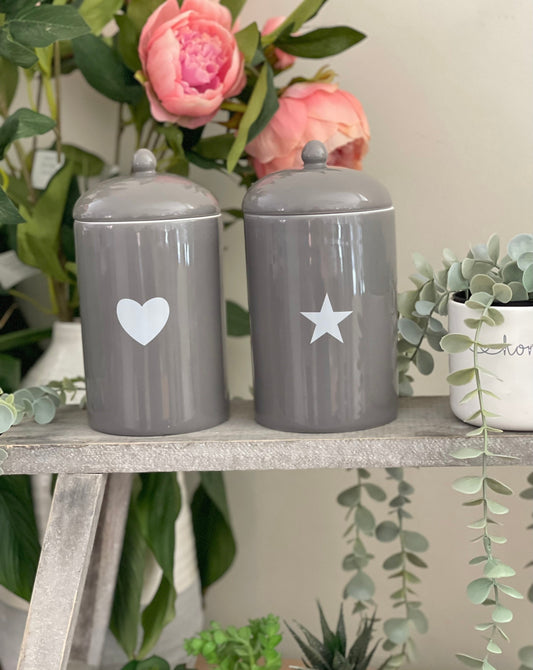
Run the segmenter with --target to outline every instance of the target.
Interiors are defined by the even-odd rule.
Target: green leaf
[[[483,660],[464,654],[456,654],[456,658],[462,662],[469,667],[474,668],[482,668],[483,664]]]
[[[359,504],[355,513],[355,523],[358,528],[363,532],[369,535],[373,534],[375,526],[375,519],[373,515],[370,510],[365,507]]]
[[[389,542],[395,540],[398,535],[400,529],[399,529],[398,525],[391,521],[386,521],[379,523],[375,530],[375,534],[378,540],[382,542]]]
[[[226,305],[227,333],[229,336],[238,337],[250,335],[250,320],[248,311],[243,308],[234,302],[227,300]]]
[[[429,546],[427,539],[420,533],[414,531],[410,531],[404,530],[401,534],[405,548],[410,551],[417,552],[423,552],[427,550]]]
[[[228,8],[232,16],[233,23],[236,19],[237,18],[246,2],[246,0],[221,0],[220,4]]]
[[[423,316],[428,316],[434,311],[435,307],[435,303],[431,301],[425,300],[417,300],[415,304],[415,308],[418,315]]]
[[[493,478],[487,477],[486,480],[487,485],[495,492],[504,495],[512,495],[513,490],[503,483]]]
[[[134,507],[134,499],[138,491],[133,494],[126,525],[122,552],[119,567],[110,623],[110,628],[117,641],[130,659],[134,656],[137,646],[138,629],[140,622],[141,599],[147,550],[147,546],[141,531],[139,520]]]
[[[524,597],[521,593],[512,587],[499,583],[498,585],[498,589],[505,594],[510,597],[516,599],[523,599]]]
[[[262,37],[262,45],[266,46],[276,41],[280,36],[289,33],[295,33],[300,29],[302,25],[316,15],[327,0],[303,0],[298,6],[283,22],[277,29]]]
[[[513,614],[511,610],[500,605],[497,605],[492,613],[492,620],[497,623],[506,623],[510,622],[513,618]]]
[[[34,51],[13,40],[5,25],[0,30],[0,56],[14,64],[24,68],[29,68],[37,62],[37,57]]]
[[[347,26],[335,26],[337,27],[322,28],[300,35],[280,37],[275,41],[275,45],[280,49],[285,52],[292,55],[305,58],[322,58],[332,56],[345,51],[364,39],[366,35]]]
[[[49,338],[51,335],[51,328],[45,328],[43,329],[24,329],[0,335],[0,352],[9,350],[17,347],[24,347],[30,344]]]
[[[274,74],[270,65],[266,62],[263,66],[267,71],[267,91],[259,114],[249,129],[247,143],[255,138],[268,124],[277,111],[279,107],[278,95],[274,81]]]
[[[489,275],[484,274],[480,274],[473,277],[470,282],[470,291],[473,293],[480,292],[484,292],[488,294],[492,293],[495,282]]]
[[[487,243],[487,251],[490,258],[495,265],[497,264],[499,256],[500,250],[500,242],[498,234],[492,234],[489,239]]]
[[[418,555],[411,552],[407,552],[406,555],[407,560],[411,563],[417,567],[423,568],[427,568],[427,566],[426,562],[421,559]]]
[[[397,553],[388,557],[383,563],[383,568],[386,570],[395,570],[403,565],[403,553]]]
[[[245,63],[250,64],[254,57],[257,49],[260,43],[260,32],[256,23],[254,22],[235,34],[235,37],[239,50],[244,56]]]
[[[467,595],[470,601],[474,604],[482,604],[488,597],[493,585],[493,580],[484,577],[471,581],[467,587]]]
[[[117,49],[125,65],[133,72],[141,69],[141,64],[138,52],[138,47],[140,32],[130,18],[129,14],[123,14],[114,17],[119,29],[117,37]]]
[[[483,483],[483,478],[476,476],[466,476],[458,479],[452,485],[455,490],[461,493],[468,494],[472,494],[476,493],[480,491]]]
[[[491,513],[499,515],[505,514],[509,512],[509,508],[494,501],[487,499],[486,503],[489,510]]]
[[[340,505],[348,507],[353,507],[359,503],[361,495],[361,486],[357,485],[344,490],[337,496],[337,501]]]
[[[43,425],[51,422],[55,416],[56,411],[56,407],[52,400],[48,396],[44,396],[37,399],[33,405],[34,415],[34,419],[36,423]]]
[[[0,476],[0,536],[2,540],[0,544],[0,583],[11,592],[26,600],[30,600],[40,552],[38,536],[33,507],[30,479],[27,475]]]
[[[502,303],[507,303],[511,301],[513,296],[513,293],[511,288],[505,284],[501,283],[495,283],[492,288],[492,292],[496,300]]]
[[[459,386],[467,384],[474,378],[475,372],[475,368],[472,367],[456,371],[447,376],[447,380],[449,384],[455,386]]]
[[[415,345],[419,345],[423,337],[423,332],[419,325],[413,321],[407,318],[403,317],[398,320],[398,329],[403,338],[411,344]]]
[[[428,630],[428,622],[427,618],[422,611],[418,608],[410,608],[409,611],[408,617],[413,623],[415,627],[420,634],[425,634]]]
[[[14,357],[6,354],[0,354],[0,388],[8,392],[14,392],[18,387],[21,380],[21,363],[20,359]],[[4,432],[0,425],[0,433]],[[7,426],[10,427],[11,423]]]
[[[9,27],[14,40],[27,47],[45,47],[59,40],[70,40],[86,34],[90,32],[90,28],[80,15],[76,8],[71,5],[49,5],[43,4],[29,9],[9,23]]]
[[[380,487],[374,484],[366,483],[362,485],[366,491],[371,498],[375,500],[380,502],[386,500],[386,494],[384,490]]]
[[[144,94],[143,87],[135,80],[132,72],[124,66],[117,53],[100,39],[92,35],[85,35],[76,39],[72,43],[75,61],[88,83],[94,88],[105,96],[113,100],[134,105],[140,101]]]
[[[417,368],[420,373],[424,375],[428,375],[431,374],[434,368],[434,360],[432,355],[428,352],[422,349],[419,349],[416,354],[414,361]]]
[[[403,468],[399,467],[386,467],[385,471],[389,477],[399,482],[402,481],[403,477]]]
[[[512,260],[516,260],[524,253],[533,251],[533,235],[529,234],[520,234],[513,237],[509,242],[507,248],[508,254]]]
[[[533,669],[533,645],[529,645],[531,646],[526,646],[520,649],[518,653],[519,658],[522,664],[528,668]]]
[[[268,89],[268,67],[265,63],[262,68],[249,100],[248,104],[240,123],[235,140],[227,156],[227,168],[229,172],[233,171],[248,141],[249,130],[261,113]]]
[[[72,164],[73,173],[78,176],[85,177],[90,177],[99,176],[102,172],[105,166],[105,162],[98,156],[76,146],[68,144],[62,144],[62,152],[65,154],[66,160]]]
[[[484,568],[484,576],[493,579],[497,579],[514,576],[516,572],[513,568],[496,559],[489,559],[486,564]]]
[[[175,473],[145,473],[140,475],[142,488],[134,501],[134,509],[139,521],[141,533],[163,573],[159,588],[151,603],[147,606],[142,615],[142,621],[144,636],[139,655],[144,656],[157,642],[165,625],[175,617],[175,602],[177,594],[174,588],[174,574],[175,525],[181,506],[181,497],[179,487]]]
[[[6,119],[0,129],[0,158],[2,158],[9,144],[18,139],[43,134],[53,129],[56,124],[54,120],[44,115],[25,108],[20,108]]]
[[[67,162],[64,167],[54,175],[48,186],[35,207],[31,216],[27,216],[27,222],[19,224],[17,231],[17,252],[21,261],[31,266],[39,268],[44,274],[59,281],[69,281],[69,278],[62,266],[59,259],[60,239],[60,228],[72,176],[72,166]]]
[[[366,601],[371,600],[375,592],[375,585],[371,578],[367,574],[362,571],[359,571],[353,576],[345,587],[343,597],[345,598],[350,597],[356,600]]]
[[[464,459],[475,458],[481,455],[484,451],[474,448],[466,447],[458,450],[451,455],[457,459]]]
[[[230,133],[224,133],[224,134],[203,138],[195,145],[194,149],[196,153],[206,158],[216,160],[225,159],[234,141],[234,136]]]
[[[15,225],[24,222],[25,220],[11,200],[2,188],[0,186],[0,225]]]
[[[95,35],[99,35],[104,27],[113,19],[115,15],[121,8],[123,3],[122,0],[84,0],[79,8],[79,14],[85,21]]]
[[[390,640],[396,644],[404,644],[409,637],[409,619],[393,618],[385,621],[383,628],[386,635]]]
[[[459,292],[468,289],[468,281],[464,277],[461,270],[461,262],[454,262],[450,267],[448,273],[447,287],[449,291],[455,292]]]
[[[4,58],[0,57],[0,107],[3,109],[8,110],[14,98],[18,84],[18,68],[10,61]]]
[[[200,472],[201,482],[193,497],[191,508],[201,582],[204,589],[221,577],[230,567],[234,559],[236,551],[236,545],[231,526],[223,477],[221,472]]]
[[[533,292],[533,265],[529,265],[525,270],[522,278],[522,282],[525,289],[527,291],[530,293]]]
[[[448,353],[460,353],[468,350],[475,343],[469,336],[461,334],[454,333],[445,335],[440,341],[442,349]]]

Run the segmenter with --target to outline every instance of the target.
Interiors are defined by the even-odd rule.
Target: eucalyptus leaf
[[[525,290],[529,292],[529,293],[533,292],[533,264],[527,267],[523,274],[522,280]]]
[[[407,619],[395,618],[385,620],[383,628],[385,633],[390,640],[397,644],[404,644],[409,636],[409,622]]]
[[[482,450],[474,448],[469,447],[465,447],[458,450],[451,455],[457,459],[467,459],[479,457],[483,452]]]
[[[386,570],[395,570],[403,565],[403,553],[397,553],[388,557],[383,563],[383,568]]]
[[[366,601],[371,600],[375,592],[375,585],[371,578],[367,574],[362,571],[358,571],[349,581],[344,590],[344,597],[350,597],[356,600]]]
[[[52,421],[56,412],[56,407],[52,400],[49,397],[45,396],[35,401],[33,409],[34,411],[34,420],[39,424],[46,424]]]
[[[382,542],[390,542],[396,539],[398,535],[400,530],[397,524],[391,521],[384,521],[377,525],[375,530],[375,534],[378,540]]]
[[[417,609],[410,609],[408,617],[413,623],[419,634],[425,634],[428,630],[428,622],[427,618],[424,614],[420,609],[416,608]]]
[[[508,255],[515,261],[523,254],[529,252],[533,252],[533,235],[529,234],[520,234],[513,237],[508,244],[507,249]]]
[[[464,654],[456,654],[456,658],[462,662],[469,667],[474,668],[482,668],[483,664],[483,660]]]
[[[528,291],[524,287],[522,283],[517,281],[513,281],[508,284],[509,288],[511,288],[512,292],[512,301],[524,301],[528,300]]]
[[[402,317],[398,321],[398,328],[400,333],[405,340],[414,345],[418,345],[423,338],[423,332],[419,325],[413,321],[407,318]]]
[[[434,368],[434,360],[431,354],[425,350],[421,349],[418,349],[414,361],[417,368],[420,373],[424,375],[428,375],[431,374]]]
[[[418,315],[423,316],[429,316],[433,311],[435,307],[435,303],[431,301],[423,300],[418,300],[415,304],[415,308]]]
[[[513,492],[511,488],[510,488],[502,482],[491,477],[487,477],[486,482],[489,488],[490,488],[495,492],[504,495],[512,495]]]
[[[514,576],[516,572],[512,567],[507,565],[500,561],[495,559],[489,559],[485,565],[484,570],[484,576],[493,579],[497,579]]]
[[[358,505],[355,514],[355,522],[361,531],[367,534],[373,534],[375,526],[375,520],[374,516],[369,509],[361,505]]]
[[[421,533],[413,531],[403,530],[401,534],[405,548],[410,551],[417,552],[423,552],[427,550],[429,546],[429,544],[427,540]]]
[[[480,274],[473,277],[470,282],[470,290],[472,293],[479,292],[485,292],[491,295],[495,281],[488,275],[484,274]]]
[[[366,483],[362,485],[366,491],[371,498],[377,501],[385,501],[387,496],[384,490],[380,487],[374,484]]]
[[[492,613],[492,620],[497,623],[506,623],[510,622],[513,618],[513,614],[511,610],[500,605],[497,605]]]
[[[500,250],[500,241],[498,235],[494,234],[490,236],[487,244],[487,248],[488,254],[493,263],[496,265],[498,261]]]
[[[496,300],[502,303],[507,303],[511,301],[513,296],[513,293],[511,288],[505,284],[501,283],[495,283],[492,287],[492,292]]]
[[[440,342],[442,349],[448,353],[460,353],[469,350],[474,343],[474,342],[468,335],[453,333],[443,336]]]
[[[361,486],[357,485],[344,490],[337,496],[337,501],[340,505],[348,507],[355,507],[359,503],[361,494]]]
[[[482,604],[488,597],[493,586],[493,580],[485,577],[481,577],[470,582],[467,587],[467,595],[470,601],[474,604]]]
[[[509,284],[512,281],[522,282],[523,273],[518,266],[517,261],[512,261],[502,266],[502,277],[505,283]]]
[[[528,668],[533,668],[533,645],[529,645],[520,649],[518,654],[520,660],[522,664]]]
[[[447,376],[447,380],[449,384],[455,386],[459,386],[467,384],[474,378],[475,372],[475,368],[467,368],[460,370],[456,371]]]

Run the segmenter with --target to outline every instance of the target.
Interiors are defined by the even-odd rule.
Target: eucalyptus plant
[[[502,654],[501,639],[509,640],[502,625],[512,620],[513,614],[506,598],[521,599],[523,595],[506,582],[516,571],[497,557],[497,546],[507,539],[493,530],[499,523],[496,518],[507,513],[509,509],[495,498],[494,494],[508,496],[513,494],[511,488],[488,473],[490,457],[510,458],[505,454],[496,454],[491,450],[490,435],[502,431],[490,425],[490,419],[496,416],[485,408],[486,396],[498,397],[485,386],[485,378],[494,374],[479,364],[480,351],[504,349],[505,343],[481,342],[481,329],[504,323],[504,313],[500,308],[507,304],[533,304],[533,234],[520,234],[511,239],[506,252],[501,259],[499,237],[493,234],[486,244],[473,244],[465,259],[461,260],[449,249],[443,251],[443,268],[437,271],[419,254],[413,255],[417,273],[411,277],[416,288],[399,295],[398,354],[401,390],[406,394],[412,393],[409,371],[412,362],[422,374],[429,374],[433,368],[433,356],[423,345],[425,340],[433,349],[451,354],[471,350],[473,355],[472,364],[449,375],[447,379],[451,385],[461,386],[474,382],[474,388],[463,396],[462,401],[477,400],[477,408],[466,421],[480,423],[467,435],[480,440],[452,454],[459,460],[474,460],[480,464],[480,475],[460,477],[453,485],[455,490],[476,497],[463,504],[482,509],[477,518],[468,526],[477,532],[474,542],[481,544],[481,551],[469,563],[482,566],[482,575],[468,584],[467,594],[471,603],[484,605],[484,611],[490,611],[490,621],[483,621],[475,627],[485,636],[485,650],[481,657],[458,653],[458,658],[469,667],[494,670],[493,657]],[[463,321],[472,334],[447,333],[438,316],[447,315],[448,303],[455,293],[460,293],[471,315]],[[531,649],[527,647],[519,651],[523,669],[531,662]]]
[[[383,666],[388,668],[399,667],[414,658],[416,649],[412,633],[427,633],[428,623],[412,585],[421,581],[415,573],[415,568],[426,568],[428,564],[418,555],[428,549],[428,541],[421,533],[407,529],[404,524],[412,517],[406,508],[411,502],[410,497],[414,492],[414,487],[405,479],[404,468],[386,468],[389,480],[395,483],[396,489],[388,502],[389,514],[396,516],[395,520],[387,520],[377,523],[373,514],[361,501],[364,494],[378,502],[386,501],[388,496],[383,488],[368,481],[370,473],[363,469],[357,469],[357,484],[338,494],[338,503],[348,508],[349,525],[345,534],[353,548],[343,559],[343,569],[355,572],[344,588],[344,598],[354,598],[354,612],[362,612],[374,606],[375,582],[365,569],[374,556],[367,549],[361,536],[373,537],[384,543],[397,542],[397,549],[383,563],[383,569],[391,573],[389,578],[400,580],[400,585],[390,595],[394,608],[400,610],[398,615],[385,620],[383,627],[386,638],[382,646],[385,651],[394,652]]]

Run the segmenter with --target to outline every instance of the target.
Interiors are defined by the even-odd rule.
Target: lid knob
[[[304,163],[304,169],[317,169],[326,167],[328,152],[325,145],[321,142],[317,140],[312,140],[307,142],[302,151],[301,157]]]
[[[136,151],[133,158],[132,165],[132,174],[149,173],[155,173],[157,162],[153,153],[149,149],[143,148]]]

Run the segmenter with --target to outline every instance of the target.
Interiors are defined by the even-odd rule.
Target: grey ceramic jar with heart
[[[108,180],[79,198],[74,211],[76,248],[89,423],[93,428],[107,433],[127,435],[161,435],[195,431],[219,424],[227,419],[228,411],[223,342],[225,327],[220,276],[220,211],[216,201],[207,190],[181,177],[155,173],[155,157],[143,148],[135,154],[131,177]]]

